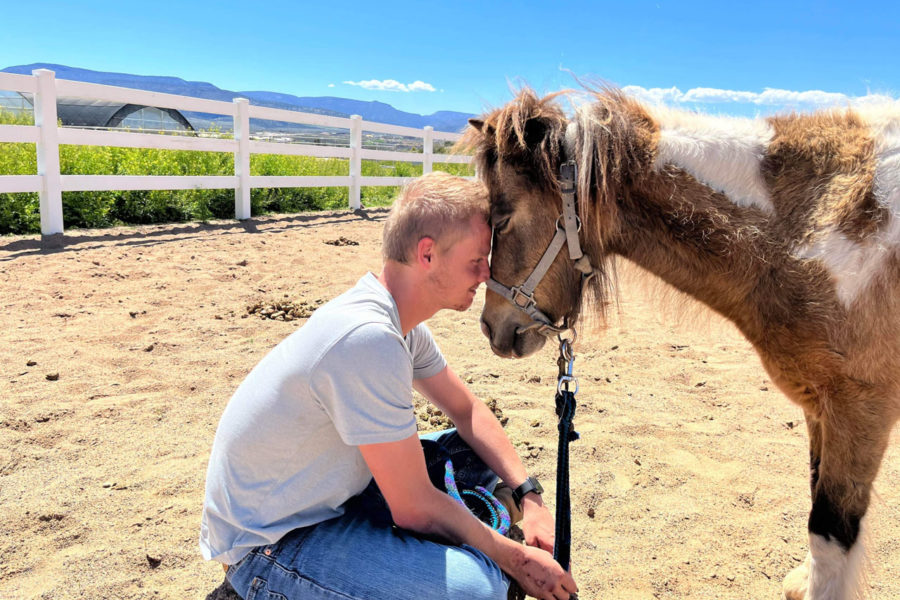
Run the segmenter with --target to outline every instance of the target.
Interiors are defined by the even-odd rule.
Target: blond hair
[[[453,245],[467,229],[473,216],[480,216],[487,224],[490,214],[488,193],[485,187],[479,182],[441,172],[432,172],[414,180],[403,188],[394,203],[383,229],[382,255],[384,259],[408,264],[412,261],[418,241],[426,237],[433,239],[440,250],[444,251]]]

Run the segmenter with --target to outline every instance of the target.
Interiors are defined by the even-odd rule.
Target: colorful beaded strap
[[[486,523],[503,536],[509,531],[511,519],[508,510],[492,493],[482,486],[476,486],[474,490],[467,489],[459,492],[457,488],[453,466],[449,459],[445,464],[445,473],[444,482],[448,494],[464,507],[477,515],[473,509],[469,506],[463,498],[465,496],[480,503],[484,513],[490,515],[490,521]]]

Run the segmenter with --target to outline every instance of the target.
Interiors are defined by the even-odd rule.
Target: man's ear
[[[436,252],[436,245],[434,239],[426,236],[420,239],[417,245],[416,254],[416,261],[419,266],[425,269],[430,269]]]

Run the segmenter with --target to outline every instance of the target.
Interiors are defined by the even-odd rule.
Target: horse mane
[[[525,87],[518,92],[515,100],[489,113],[481,120],[470,120],[470,124],[457,146],[461,151],[474,151],[474,160],[477,172],[488,173],[498,162],[501,166],[512,164],[527,166],[536,177],[536,183],[546,188],[558,190],[556,171],[559,160],[564,135],[568,121],[563,110],[556,102],[557,98],[569,92],[564,90],[539,98],[532,89]]]

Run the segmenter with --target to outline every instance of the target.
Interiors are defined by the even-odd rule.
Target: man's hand
[[[571,594],[576,593],[578,589],[570,573],[566,572],[553,558],[551,554],[538,548],[528,547],[522,547],[522,553],[515,564],[507,566],[508,574],[517,581],[527,595],[542,600],[568,600]]]
[[[523,517],[520,526],[523,532],[525,541],[527,545],[536,547],[552,553],[554,548],[555,534],[555,518],[543,503],[540,494],[525,494],[522,500]]]

